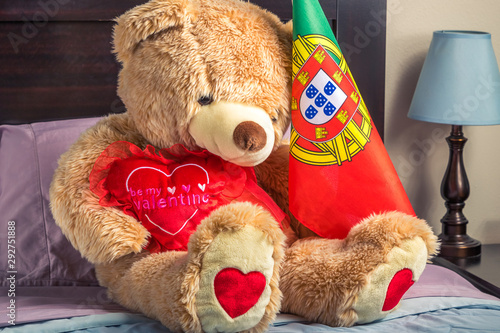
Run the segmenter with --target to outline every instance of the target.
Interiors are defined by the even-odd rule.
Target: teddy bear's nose
[[[267,136],[265,130],[258,124],[252,121],[244,121],[238,125],[235,129],[233,133],[233,139],[237,146],[246,151],[255,152],[261,150],[266,144],[267,140]]]

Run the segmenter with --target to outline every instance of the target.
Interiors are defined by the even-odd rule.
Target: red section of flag
[[[369,141],[364,150],[354,156],[350,162],[344,162],[341,166],[337,165],[321,166],[305,164],[290,156],[289,174],[290,211],[300,222],[320,236],[327,238],[345,238],[352,227],[371,214],[397,210],[414,216],[414,211],[380,138],[374,127]]]
[[[304,225],[320,236],[328,238],[345,238],[353,226],[372,214],[395,210],[414,215],[413,209],[378,133],[375,128],[349,73],[343,73],[335,62],[320,44],[298,72],[294,80],[292,90],[292,120],[293,126],[289,167],[289,208],[293,215]]]

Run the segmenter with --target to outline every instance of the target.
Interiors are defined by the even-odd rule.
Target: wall
[[[419,1],[401,0],[388,0],[386,96],[385,144],[417,214],[428,221],[436,233],[442,232],[440,220],[445,213],[444,201],[440,194],[440,185],[447,165],[449,150],[445,140],[452,126],[422,122],[406,118],[411,100],[434,30],[477,30],[490,32],[497,57],[500,60],[500,1],[496,0],[423,0]],[[464,161],[471,188],[470,196],[463,212],[469,221],[468,234],[484,243],[500,243],[500,160],[500,126],[464,126],[464,135],[469,139],[464,150]],[[495,93],[500,93],[500,86]]]

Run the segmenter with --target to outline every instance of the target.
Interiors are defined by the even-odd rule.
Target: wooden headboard
[[[146,1],[140,0],[10,0],[0,3],[0,123],[17,124],[51,120],[105,115],[111,113],[123,112],[125,108],[116,94],[117,75],[119,66],[111,52],[111,35],[114,18],[131,8]],[[386,0],[321,0],[324,11],[330,22],[378,130],[383,138],[384,110]],[[292,15],[291,0],[250,0],[255,3],[275,13],[284,21],[290,20]]]

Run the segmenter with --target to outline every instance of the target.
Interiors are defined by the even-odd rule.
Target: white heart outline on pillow
[[[133,170],[128,176],[125,184],[127,192],[130,192],[128,184],[131,176],[137,171],[144,169],[150,169],[159,172],[169,178],[179,169],[185,167],[190,166],[194,166],[199,168],[204,171],[207,178],[207,181],[205,185],[209,183],[209,176],[207,171],[202,167],[197,164],[189,163],[187,164],[181,165],[177,167],[169,174],[168,174],[161,170],[156,168],[147,166],[139,167]],[[184,229],[187,223],[195,216],[199,209],[196,209],[195,211],[174,234],[164,229],[150,219],[150,217],[146,214],[144,214],[149,221],[150,222],[161,230],[170,235],[174,236]]]

